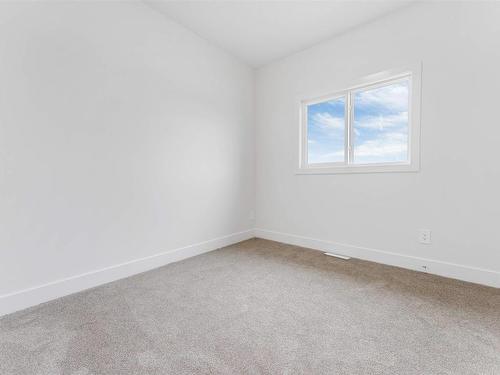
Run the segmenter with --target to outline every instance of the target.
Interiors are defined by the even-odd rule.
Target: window
[[[302,110],[300,172],[309,173],[391,172],[410,171],[418,170],[419,146],[419,109],[420,89],[418,69],[383,78],[317,99],[302,101],[301,110]]]
[[[308,163],[313,164],[344,162],[345,158],[344,154],[346,134],[346,118],[345,120],[347,102],[345,96],[342,96],[337,98],[333,98],[327,101],[308,105],[307,110],[308,158]]]

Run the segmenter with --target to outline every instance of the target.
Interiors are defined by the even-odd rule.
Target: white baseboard
[[[161,266],[243,241],[254,237],[254,230],[247,230],[195,244],[123,263],[97,270],[63,279],[58,280],[45,284],[0,296],[0,316],[20,310],[67,295],[107,283],[153,269]]]
[[[422,258],[409,256],[381,250],[320,240],[296,235],[261,229],[256,229],[236,233],[214,239],[127,262],[63,279],[58,280],[45,284],[0,296],[0,316],[20,310],[67,295],[160,267],[167,264],[178,261],[252,238],[256,237],[313,249],[345,255],[355,258],[376,262],[480,284],[500,288],[500,272],[491,270]]]
[[[331,252],[349,256],[355,258],[371,261],[418,271],[489,286],[500,288],[500,272],[491,270],[428,259],[410,256],[381,250],[331,242],[296,235],[261,229],[255,229],[255,237],[266,239],[327,252]]]

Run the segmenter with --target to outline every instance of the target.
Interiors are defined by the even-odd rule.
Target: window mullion
[[[352,94],[350,90],[347,95],[348,108],[347,115],[347,130],[346,145],[347,161],[347,165],[352,164],[353,160],[353,107]]]

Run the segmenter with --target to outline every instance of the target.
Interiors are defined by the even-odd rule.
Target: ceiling
[[[143,0],[153,8],[195,32],[200,36],[226,50],[251,66],[258,67],[309,47],[326,39],[373,20],[397,9],[408,5],[410,1],[380,1],[376,0],[326,1],[189,1]]]

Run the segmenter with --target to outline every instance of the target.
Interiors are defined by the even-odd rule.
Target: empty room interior
[[[500,93],[500,1],[324,1],[6,0],[0,2],[0,375],[330,374],[339,375],[500,375],[500,124],[498,113]]]

